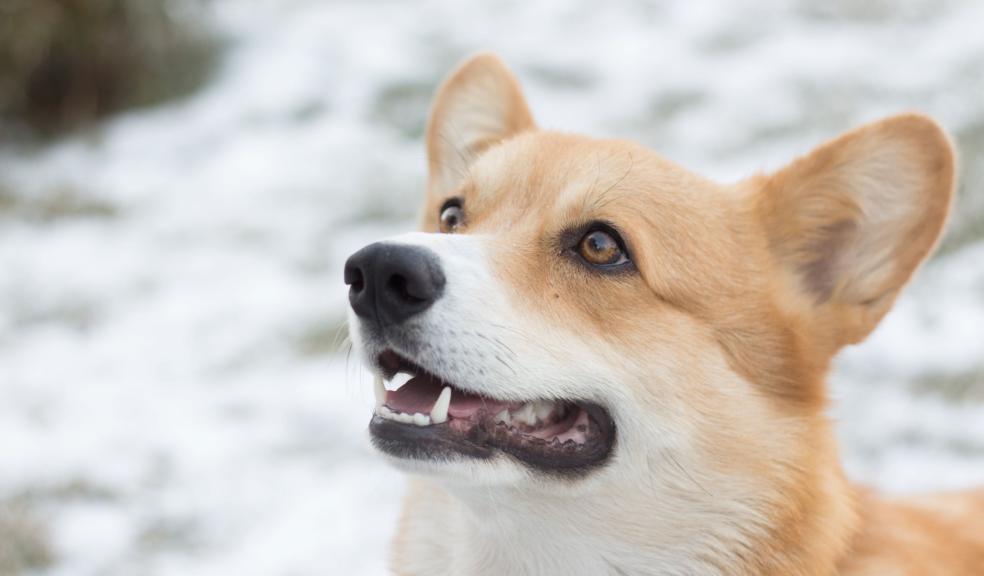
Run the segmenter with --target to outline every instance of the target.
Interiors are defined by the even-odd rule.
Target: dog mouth
[[[527,401],[506,401],[468,391],[429,372],[420,366],[388,349],[376,359],[384,376],[377,376],[375,382],[376,410],[369,426],[373,444],[384,453],[401,458],[423,460],[449,460],[467,458],[488,459],[502,452],[530,467],[544,472],[571,473],[583,472],[599,466],[607,460],[614,446],[615,425],[607,410],[595,403],[572,400],[531,399]],[[386,390],[384,379],[397,384],[405,382],[395,390]]]

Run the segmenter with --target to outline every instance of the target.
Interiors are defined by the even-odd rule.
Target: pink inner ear
[[[468,59],[444,81],[435,98],[427,128],[427,146],[432,182],[439,187],[438,193],[447,194],[456,189],[469,164],[490,145],[522,132],[535,129],[535,124],[517,80],[501,60],[494,55],[483,53]]]
[[[774,174],[766,181],[760,206],[770,245],[780,266],[796,278],[801,295],[813,300],[812,310],[799,310],[814,321],[818,342],[827,341],[832,349],[860,341],[876,327],[916,269],[931,251],[945,223],[954,187],[954,153],[946,134],[930,118],[908,114],[890,118],[857,129],[826,143]]]
[[[858,223],[852,220],[845,219],[830,225],[822,227],[816,240],[807,245],[804,250],[809,260],[801,266],[799,270],[803,277],[806,288],[818,297],[818,303],[823,303],[829,300],[839,283],[839,263],[846,253],[856,235]]]

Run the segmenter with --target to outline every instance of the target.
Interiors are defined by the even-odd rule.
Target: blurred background
[[[75,575],[382,574],[404,481],[372,455],[364,432],[372,406],[368,380],[346,350],[342,264],[347,254],[371,239],[411,229],[426,178],[422,136],[429,99],[440,78],[463,57],[482,48],[497,51],[518,73],[541,126],[638,140],[703,174],[725,181],[779,166],[828,137],[886,114],[914,109],[934,115],[954,136],[962,152],[960,196],[950,230],[940,250],[872,339],[840,356],[833,377],[833,407],[850,477],[894,493],[984,484],[984,34],[984,3],[973,0],[676,2],[645,0],[599,3],[586,0],[385,2],[376,0],[0,0],[0,575]]]

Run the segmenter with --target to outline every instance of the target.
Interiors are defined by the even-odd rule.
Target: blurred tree
[[[0,120],[7,134],[16,129],[49,136],[88,124],[108,114],[131,107],[149,105],[190,93],[204,81],[215,64],[218,45],[203,23],[204,5],[198,0],[178,2],[174,0],[3,0],[0,4]]]

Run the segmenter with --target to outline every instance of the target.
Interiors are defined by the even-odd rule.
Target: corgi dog
[[[376,407],[368,428],[375,448],[412,479],[390,558],[393,572],[403,575],[984,575],[984,492],[941,494],[909,499],[884,498],[848,482],[842,469],[827,408],[826,374],[839,348],[863,340],[876,326],[941,236],[954,192],[954,151],[946,134],[929,118],[912,114],[896,116],[848,132],[777,171],[725,185],[709,181],[634,143],[538,130],[514,75],[494,55],[480,54],[454,70],[436,94],[426,133],[429,179],[419,231],[389,238],[357,250],[345,264],[351,340],[375,378]]]

